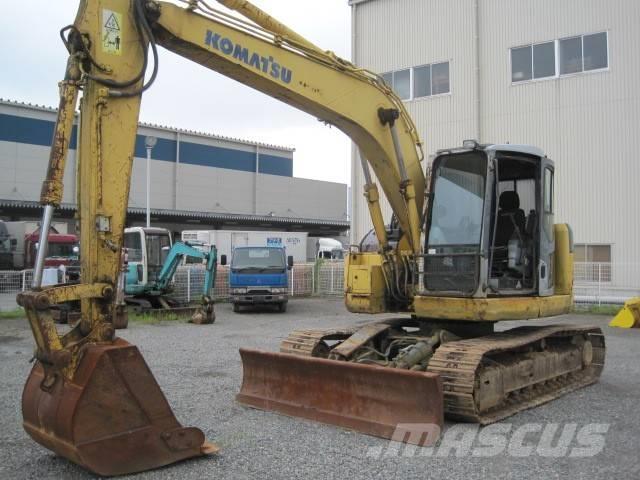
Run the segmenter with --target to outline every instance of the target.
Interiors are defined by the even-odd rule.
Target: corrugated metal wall
[[[479,138],[483,142],[527,143],[539,146],[556,162],[556,221],[569,222],[574,229],[576,242],[612,244],[612,263],[640,262],[638,210],[640,205],[635,188],[640,177],[640,163],[636,159],[637,130],[640,125],[640,91],[635,85],[640,77],[640,56],[637,51],[640,35],[640,2],[636,0],[535,0],[372,0],[352,3],[354,38],[353,52],[356,63],[380,73],[445,60],[450,60],[451,95],[408,101],[407,105],[425,142],[427,155],[440,148],[459,145],[466,138]],[[512,85],[510,67],[510,47],[602,31],[609,31],[609,70]],[[353,163],[353,240],[359,240],[370,227],[366,204],[362,196],[362,174],[357,159]],[[476,3],[478,10],[480,76],[475,71],[475,48]]]
[[[139,136],[153,135],[159,140],[152,154],[151,179],[151,204],[153,208],[222,213],[272,215],[277,216],[316,219],[346,220],[346,184],[296,178],[289,176],[278,162],[291,163],[293,152],[259,145],[141,125],[138,132]],[[22,138],[18,132],[10,132],[15,141],[7,141],[0,135],[0,199],[37,201],[46,171],[52,132],[40,132],[38,144],[33,144],[34,132],[31,127],[27,138]],[[133,163],[129,206],[145,208],[146,204],[146,158],[142,157],[145,148],[139,149]],[[55,121],[55,112],[49,109],[5,102],[0,102],[0,115],[51,122]],[[75,142],[69,152],[64,178],[65,184],[63,203],[75,203]],[[199,156],[189,155],[181,149],[186,145],[214,148],[213,153],[207,152]],[[283,171],[285,174],[269,174],[243,170],[250,159],[254,169],[257,154],[259,171]],[[225,159],[224,155],[216,156],[216,148],[238,153]],[[225,160],[230,168],[218,168],[210,165]],[[176,158],[196,160],[189,163],[176,162]]]
[[[481,39],[481,84],[482,140],[487,141],[536,144],[541,147],[556,163],[556,221],[570,223],[574,230],[576,242],[612,244],[612,263],[640,263],[638,210],[640,202],[635,191],[640,174],[640,164],[636,159],[636,137],[640,123],[640,92],[635,85],[640,77],[640,57],[636,49],[640,39],[640,3],[636,0],[564,0],[560,2],[553,0],[501,0],[497,1],[480,1]],[[509,49],[516,46],[601,31],[609,31],[609,70],[511,85]]]
[[[473,51],[469,47],[473,39],[473,17],[466,12],[469,8],[469,0],[376,0],[353,5],[354,44],[352,49],[355,61],[359,65],[380,73],[426,64],[444,61],[450,61],[450,86],[451,94],[424,98],[407,102],[406,106],[416,125],[425,146],[425,154],[430,154],[438,149],[460,144],[464,138],[474,138],[476,130],[476,108],[474,84],[469,77],[473,76]],[[366,202],[363,197],[363,182],[360,164],[357,158],[352,164],[352,193],[353,197],[352,230],[352,242],[358,242],[371,227]],[[389,217],[390,211],[385,207],[385,218]]]

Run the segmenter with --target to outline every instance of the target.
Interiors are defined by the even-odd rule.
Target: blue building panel
[[[238,150],[206,145],[189,142],[180,142],[180,162],[184,164],[188,164],[213,167],[244,171],[249,172],[256,172],[255,153]]]
[[[283,157],[265,154],[259,154],[259,173],[292,177],[293,175],[293,168],[292,159]]]
[[[256,172],[256,158],[255,153],[234,149],[183,141],[180,144],[180,163],[251,172]],[[5,141],[49,147],[53,138],[54,122],[15,115],[0,114],[0,141]],[[293,163],[291,158],[275,155],[259,154],[259,173],[293,177]],[[177,144],[176,140],[158,138],[157,142],[152,151],[152,159],[176,163]],[[146,158],[145,135],[137,135],[135,145],[135,156],[139,158]],[[76,149],[77,129],[74,125],[69,148]]]
[[[0,141],[4,141],[36,145],[50,147],[52,141],[55,122],[25,117],[4,114],[0,114]],[[74,126],[72,132],[70,144],[70,149],[76,149],[76,126]]]
[[[172,162],[176,162],[176,141],[162,138],[157,138],[157,143],[153,148],[151,154],[152,159]],[[140,135],[136,135],[134,156],[140,158],[146,158],[146,151],[145,142],[146,136]],[[181,142],[181,149],[183,145]]]

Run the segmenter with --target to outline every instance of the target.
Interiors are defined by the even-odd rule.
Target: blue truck
[[[230,267],[229,280],[230,296],[234,312],[239,312],[242,306],[263,305],[276,305],[280,312],[285,312],[287,307],[289,286],[288,285],[288,271],[293,267],[293,256],[286,256],[286,249],[281,246],[273,246],[259,247],[248,246],[244,247],[236,247],[233,251]],[[227,261],[226,255],[221,255],[221,265],[226,265]]]

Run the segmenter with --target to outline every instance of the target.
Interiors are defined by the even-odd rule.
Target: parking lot
[[[286,314],[267,312],[232,313],[230,304],[217,304],[217,321],[214,325],[199,326],[176,322],[153,324],[133,323],[119,334],[139,347],[180,421],[201,428],[209,440],[216,442],[222,449],[217,456],[191,460],[135,476],[137,478],[216,479],[271,478],[435,478],[442,479],[509,478],[578,479],[585,478],[637,479],[640,475],[640,461],[637,451],[637,440],[640,436],[640,417],[637,403],[640,396],[640,330],[616,330],[606,327],[609,318],[604,316],[574,315],[571,322],[596,324],[604,328],[607,341],[607,365],[599,383],[533,410],[526,411],[504,421],[512,432],[525,425],[558,426],[557,432],[578,430],[590,424],[604,425],[603,448],[593,457],[571,457],[571,449],[560,455],[536,449],[540,437],[533,428],[521,443],[534,446],[524,456],[508,449],[491,456],[476,456],[473,449],[392,449],[387,441],[329,426],[251,409],[239,405],[233,400],[240,387],[242,372],[238,349],[242,346],[276,351],[283,337],[292,329],[308,327],[332,327],[369,321],[383,317],[348,314],[339,298],[292,299]],[[20,393],[30,368],[33,340],[25,319],[0,319],[0,445],[0,478],[92,478],[87,472],[34,443],[21,428]],[[457,428],[461,438],[476,427],[447,424],[447,428]]]

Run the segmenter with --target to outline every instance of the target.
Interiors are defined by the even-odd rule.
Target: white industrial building
[[[574,230],[577,262],[598,262],[597,268],[609,271],[598,278],[636,287],[640,284],[640,261],[637,182],[640,177],[640,163],[636,159],[638,132],[640,128],[640,90],[635,86],[640,75],[640,56],[636,50],[640,40],[640,0],[385,0],[349,0],[352,10],[353,63],[381,74],[405,102],[425,145],[426,158],[443,148],[459,146],[464,139],[476,139],[483,143],[535,144],[556,162],[555,197],[557,222],[569,222]],[[352,241],[358,241],[370,228],[367,206],[362,194],[363,176],[354,150],[352,165]],[[598,274],[586,272],[586,280]]]
[[[158,139],[151,153],[151,218],[153,226],[166,227],[177,233],[185,229],[212,229],[302,231],[321,236],[340,236],[348,229],[347,208],[347,185],[293,177],[293,149],[244,140],[148,124],[139,124],[132,173],[127,223],[132,226],[144,225],[146,204],[146,159],[145,138],[150,135]],[[0,218],[7,220],[37,220],[41,214],[38,202],[47,166],[56,113],[54,109],[0,99],[0,164],[3,174],[0,178]],[[73,214],[76,202],[76,186],[75,182],[77,129],[74,125],[64,178],[65,184],[63,203],[57,210],[57,220],[67,219],[73,232]]]

